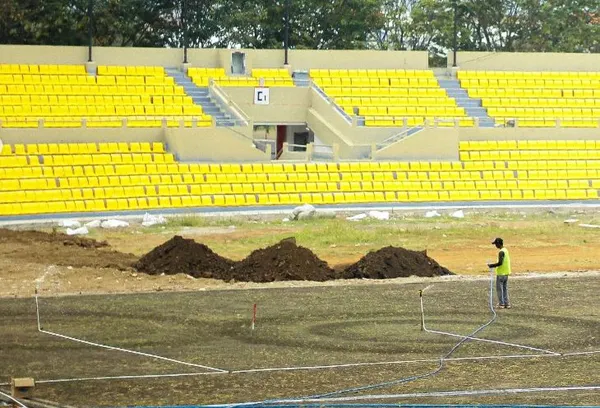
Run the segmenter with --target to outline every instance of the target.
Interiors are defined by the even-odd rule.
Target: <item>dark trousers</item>
[[[496,287],[498,299],[501,306],[509,306],[508,285],[508,275],[497,275],[496,283]]]

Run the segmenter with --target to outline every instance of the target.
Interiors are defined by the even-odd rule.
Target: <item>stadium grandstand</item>
[[[429,69],[427,51],[333,51],[289,50],[289,64],[283,64],[283,50],[189,49],[187,64],[181,64],[181,50],[96,47],[94,62],[86,62],[86,47],[0,46],[0,217],[163,210],[189,211],[308,204],[390,206],[414,203],[462,203],[597,200],[600,183],[600,59],[597,54],[547,54],[459,52],[456,67]]]

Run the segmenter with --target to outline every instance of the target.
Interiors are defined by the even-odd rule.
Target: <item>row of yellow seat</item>
[[[167,173],[167,167],[176,166],[156,161],[152,164],[88,165],[60,166],[56,165],[50,166],[23,168],[0,168],[0,179],[8,181],[2,188],[8,190],[23,188],[31,183],[37,183],[46,188],[54,188],[57,182],[68,185],[75,180],[78,186],[142,185],[153,184],[179,184],[266,183],[330,182],[334,183],[345,182],[363,182],[367,181],[380,182],[413,181],[417,180],[428,181],[437,181],[468,180],[472,181],[513,179],[517,177],[527,178],[529,173],[518,170],[473,170],[434,172],[421,171],[401,172],[377,172],[333,173],[302,173],[294,174],[278,173],[264,174],[258,173],[242,174],[196,174],[175,172]],[[544,173],[546,179],[559,174],[566,179],[583,178],[588,177],[597,178],[597,169],[585,169],[570,168],[560,170],[560,173]],[[538,169],[535,178],[541,177]]]
[[[155,197],[140,197],[116,199],[96,199],[64,201],[0,204],[0,215],[21,215],[28,214],[93,212],[192,207],[223,207],[265,205],[294,205],[306,203],[317,204],[339,204],[379,202],[383,203],[449,201],[484,201],[507,200],[582,200],[598,198],[597,189],[552,190],[543,190],[437,191],[402,192],[372,192],[322,193],[246,194]]]
[[[362,116],[403,116],[410,117],[414,116],[431,117],[462,117],[466,116],[465,109],[462,107],[440,106],[429,107],[415,106],[397,106],[381,107],[360,107],[358,110],[358,114]]]
[[[22,117],[10,117],[0,116],[0,128],[29,128],[33,129],[41,127],[46,128],[120,128],[124,127],[135,128],[161,128],[168,127],[172,128],[185,127],[189,128],[198,127],[210,127],[213,125],[211,116],[201,116],[192,115],[188,116],[137,116],[91,117]]]
[[[56,65],[40,64],[42,65],[34,64],[0,64],[0,74],[34,74],[57,75],[83,75],[87,74],[85,65]]]
[[[257,194],[290,193],[329,193],[362,192],[389,192],[393,194],[411,192],[436,191],[470,191],[525,190],[531,189],[548,190],[597,190],[600,185],[600,180],[589,181],[585,180],[527,180],[523,181],[511,180],[504,181],[483,181],[479,182],[467,181],[445,182],[412,182],[380,183],[376,182],[352,183],[346,183],[338,188],[334,188],[323,183],[259,184],[235,185],[228,184],[200,185],[119,186],[111,187],[91,187],[81,188],[77,186],[58,189],[36,190],[0,191],[0,204],[31,202],[42,202],[79,199],[105,199],[168,196],[191,196],[221,194]]]
[[[437,88],[368,88],[364,87],[356,88],[350,88],[331,87],[327,88],[323,88],[324,92],[329,96],[334,97],[447,97],[445,90]]]
[[[569,118],[551,119],[533,119],[509,117],[494,117],[496,123],[503,123],[509,127],[514,125],[523,128],[554,128],[558,127],[565,128],[599,128],[599,123],[597,119],[584,119],[580,118],[576,119]]]
[[[459,150],[464,151],[477,150],[475,151],[488,150],[492,151],[495,150],[548,150],[600,150],[600,140],[535,140],[485,140],[459,141]]]
[[[411,87],[430,88],[440,88],[439,84],[435,78],[371,78],[357,77],[355,78],[345,77],[343,78],[317,78],[313,81],[320,87],[347,87],[396,87],[407,88]]]
[[[42,155],[40,163],[43,163],[44,167],[51,166],[83,166],[104,165],[133,164],[174,163],[174,161],[172,153],[97,153],[95,154],[78,154],[74,155],[68,154]],[[173,164],[174,168],[169,170],[165,167],[164,171],[159,168],[156,172],[172,172],[179,173],[178,168],[178,164]],[[94,167],[88,169],[84,167],[83,172],[87,175],[95,175]],[[38,165],[35,161],[36,156],[30,156],[28,159],[28,165]],[[0,167],[11,167],[3,163]],[[143,172],[148,170],[142,167]],[[104,169],[101,174],[104,175]]]
[[[24,85],[0,85],[0,95],[130,95],[134,96],[139,95],[185,95],[184,88],[178,85],[154,86],[130,85],[39,85]]]
[[[521,79],[464,79],[460,81],[462,87],[469,88],[543,88],[566,89],[600,89],[600,79],[597,80],[591,79]]]
[[[484,160],[534,160],[571,161],[574,163],[579,160],[600,160],[600,150],[509,150],[483,150],[479,151],[471,150],[470,151],[460,151],[461,160],[469,160],[473,161]]]
[[[165,76],[165,71],[164,67],[160,66],[104,66],[102,65],[97,67],[97,74],[100,76],[149,76]]]
[[[357,77],[388,78],[403,78],[407,77],[428,78],[434,78],[433,71],[429,70],[381,69],[310,69],[309,74],[311,78],[342,77]]]
[[[487,107],[533,107],[552,108],[556,107],[561,108],[595,108],[600,109],[600,98],[597,99],[591,98],[521,98],[482,98],[482,106]]]
[[[99,76],[97,77],[85,75],[22,75],[18,74],[12,75],[4,74],[0,74],[0,84],[46,85],[148,85],[152,86],[175,85],[174,77],[158,76]]]
[[[240,78],[224,77],[215,79],[214,80],[219,86],[230,87],[255,87],[260,85],[260,80],[257,78],[250,78],[246,77]],[[268,87],[289,87],[294,86],[293,80],[284,78],[269,78],[264,80],[263,86]],[[199,87],[206,87],[210,85],[210,77],[195,77],[193,80],[194,84]]]
[[[227,76],[224,68],[218,68],[196,67],[190,67],[186,72],[188,76],[193,77],[205,77],[214,78],[223,77]]]
[[[126,95],[122,96],[104,95],[6,95],[0,95],[0,105],[135,105],[150,105],[154,104],[163,105],[193,105],[194,103],[191,97],[186,95]]]
[[[457,79],[539,79],[595,79],[600,80],[600,72],[582,72],[538,71],[479,71],[459,70],[457,73]]]
[[[417,126],[423,126],[427,125],[439,127],[475,127],[475,119],[462,116],[448,117],[409,117],[405,116],[401,117],[387,117],[365,116],[365,126],[370,127],[402,127],[406,126],[410,127]]]
[[[510,117],[523,118],[536,117],[548,119],[557,118],[595,118],[600,117],[600,108],[540,108],[526,107],[522,108],[516,107],[489,107],[487,110],[489,115],[493,117]]]
[[[572,90],[566,89],[550,89],[534,88],[526,89],[486,88],[470,88],[468,91],[469,96],[473,98],[485,98],[489,97],[502,98],[506,97],[515,98],[591,98],[596,99],[600,98],[600,90],[586,89],[576,89]]]
[[[35,167],[28,169],[0,168],[0,177],[3,181],[0,189],[7,191],[26,189],[49,189],[66,186],[86,187],[130,185],[191,184],[242,184],[265,183],[272,184],[285,183],[332,183],[330,188],[336,190],[344,182],[380,182],[391,183],[413,181],[484,181],[544,179],[544,180],[599,179],[599,168],[579,168],[575,166],[559,169],[537,169],[468,171],[454,172],[427,172],[423,171],[390,173],[303,173],[291,176],[283,173],[266,175],[262,174],[168,174],[160,173],[161,164],[146,165],[157,169],[159,173],[153,173],[146,171],[143,165],[97,166],[61,166]],[[527,167],[515,164],[514,167],[522,168]]]
[[[292,78],[288,70],[284,68],[265,68],[267,69],[260,68],[252,69],[251,74],[252,77],[259,78]]]
[[[273,87],[289,87],[294,86],[292,78],[287,69],[253,69],[250,77],[246,76],[227,76],[224,69],[220,68],[190,68],[187,73],[195,84],[200,87],[208,87],[212,78],[218,85],[226,87],[255,87],[260,85],[262,80],[262,86]]]
[[[162,116],[187,115],[203,115],[202,107],[198,105],[129,105],[14,105],[16,106],[8,105],[4,106],[0,105],[0,117],[9,116],[23,116],[36,119],[59,116],[121,116],[158,115]]]
[[[137,153],[165,153],[165,147],[163,143],[159,142],[102,142],[98,143],[92,142],[87,143],[50,143],[28,144],[16,144],[12,145],[8,144],[3,145],[0,151],[0,155],[6,156],[11,155],[79,155],[95,154],[98,153],[107,154],[120,153],[118,154]]]
[[[214,80],[219,86],[230,87],[255,87],[260,85],[260,78],[239,77],[241,78],[233,77],[226,77],[224,78],[219,78]],[[267,87],[289,87],[294,86],[293,80],[290,78],[267,78],[263,80],[263,85]]]
[[[457,107],[456,103],[453,98],[435,97],[361,97],[336,97],[335,102],[341,106],[365,107],[374,106],[388,107],[405,106],[417,106],[421,107],[440,106]]]

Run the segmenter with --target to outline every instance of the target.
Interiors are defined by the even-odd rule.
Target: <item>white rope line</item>
[[[287,403],[312,403],[335,402],[341,402],[367,400],[399,399],[414,398],[449,397],[470,396],[493,395],[506,395],[524,393],[547,392],[591,391],[600,390],[600,385],[589,385],[584,386],[543,387],[525,388],[490,389],[480,390],[461,390],[397,394],[379,394],[356,396],[326,398],[314,399],[288,399],[268,402],[275,404],[284,402]],[[213,405],[213,407],[220,407],[240,405],[246,405],[246,403],[235,403],[233,404]]]
[[[35,381],[38,383],[49,383],[72,382],[85,381],[108,380],[135,379],[154,378],[165,378],[232,374],[247,374],[267,372],[308,371],[316,370],[359,367],[370,366],[393,365],[424,363],[435,363],[439,362],[439,358],[433,359],[400,360],[394,361],[353,363],[313,366],[301,366],[248,369],[234,370],[228,372],[207,372],[185,373],[160,374],[138,375],[105,376],[93,377],[80,377],[56,379],[41,380]],[[453,362],[491,360],[518,359],[543,358],[550,357],[572,357],[600,353],[600,351],[593,351],[591,352],[582,352],[568,353],[563,355],[549,354],[533,354],[499,355],[449,358],[445,361]],[[0,386],[7,385],[11,385],[8,383],[0,383]]]
[[[221,369],[212,367],[188,362],[183,361],[148,353],[116,347],[88,341],[64,335],[41,329],[40,332],[43,333],[61,338],[77,342],[84,344],[107,349],[111,350],[124,352],[142,356],[170,362],[192,367],[208,369],[213,371],[226,373],[228,371]]]
[[[600,350],[596,350],[594,351],[575,352],[573,352],[563,353],[562,356],[574,356],[587,355],[596,354],[600,354]]]
[[[36,288],[35,295],[36,310],[38,330],[39,332],[72,341],[96,347],[138,355],[187,366],[206,369],[217,372],[228,372],[222,369],[199,364],[192,363],[148,353],[112,346],[88,341],[74,337],[68,336],[50,331],[42,329],[40,315],[40,310],[38,296],[39,280],[38,283],[38,288]]]
[[[137,375],[106,376],[92,377],[82,377],[40,380],[35,383],[53,383],[104,380],[137,379],[150,378],[166,378],[211,375],[236,374],[247,374],[267,372],[305,371],[372,366],[411,364],[418,363],[439,362],[438,358],[433,359],[399,360],[394,361],[370,362],[309,366],[276,367],[249,369],[233,370],[229,372],[205,372],[183,373],[161,374]],[[475,356],[471,357],[453,357],[445,360],[451,362],[514,359],[522,359],[556,357],[560,357],[565,358],[600,354],[600,350],[595,351],[571,352],[560,354],[528,354],[506,355]],[[7,386],[11,383],[0,383],[0,386]]]
[[[18,400],[13,397],[12,396],[0,391],[0,395],[1,395],[16,403],[19,406],[23,408],[28,408],[27,406],[22,403]]]
[[[198,376],[221,375],[228,374],[225,372],[197,372],[193,373],[184,373],[162,374],[131,375],[111,376],[87,377],[41,380],[35,382],[39,384],[49,384],[71,382],[93,381],[110,380],[118,380],[141,379],[151,379],[168,378],[187,377]]]
[[[478,338],[451,333],[440,331],[427,329],[425,326],[423,330],[429,333],[444,335],[452,337],[467,339],[477,341],[490,343],[502,345],[515,347],[544,353],[548,354],[559,355],[561,354],[552,351],[523,345],[512,343],[494,340],[482,338]]]
[[[444,335],[457,338],[468,339],[474,341],[484,342],[508,346],[520,348],[544,353],[548,354],[561,355],[559,353],[549,350],[513,343],[477,337],[460,335],[459,334],[430,329],[427,328],[425,321],[425,315],[423,298],[422,294],[427,290],[433,286],[432,284],[421,290],[420,302],[421,314],[421,322],[422,328],[425,332],[435,334]]]

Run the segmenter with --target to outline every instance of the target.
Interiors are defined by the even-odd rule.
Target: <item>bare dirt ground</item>
[[[36,379],[35,397],[70,406],[127,406],[188,405],[242,402],[308,396],[430,373],[439,365],[437,359],[450,351],[459,339],[420,331],[419,290],[429,286],[424,296],[427,328],[463,334],[471,333],[491,318],[488,302],[488,281],[465,279],[453,282],[400,284],[341,285],[325,287],[152,293],[117,295],[50,296],[39,299],[41,322],[44,330],[85,340],[225,370],[218,372],[75,342],[36,330],[36,304],[31,298],[0,299],[0,362],[0,389],[5,392],[12,377],[32,377]],[[448,361],[439,373],[428,378],[339,396],[363,396],[367,394],[398,394],[418,392],[597,385],[600,380],[600,343],[598,337],[600,301],[600,277],[587,276],[559,279],[526,279],[511,283],[512,310],[497,310],[498,318],[477,336],[563,353],[582,352],[589,354],[555,356],[507,345],[469,341],[451,355],[459,360]],[[382,399],[385,403],[460,403],[594,405],[599,403],[597,390],[565,393],[545,392],[472,397]],[[256,328],[251,330],[253,303],[258,305]],[[313,369],[307,367],[339,364],[350,366]],[[462,360],[467,357],[495,357],[481,360]],[[359,363],[383,363],[365,366]],[[508,355],[520,357],[498,359]]]
[[[368,252],[391,244],[417,250],[427,249],[429,255],[442,265],[462,276],[486,276],[485,262],[496,258],[496,249],[488,243],[496,236],[502,236],[510,249],[515,274],[589,271],[600,270],[600,229],[589,229],[566,225],[563,220],[574,217],[593,224],[596,217],[596,210],[578,211],[566,210],[553,212],[511,212],[491,211],[469,214],[462,220],[443,218],[425,219],[419,214],[395,214],[390,222],[350,223],[343,219],[296,223],[281,223],[280,217],[241,219],[175,219],[166,226],[145,228],[135,224],[124,230],[93,230],[89,237],[108,245],[97,248],[79,244],[59,232],[52,239],[40,238],[39,234],[21,231],[0,233],[0,297],[26,297],[32,295],[38,279],[45,275],[40,294],[116,293],[294,286],[362,284],[365,282],[341,280],[317,284],[313,282],[293,282],[260,284],[237,282],[229,283],[212,279],[195,279],[185,275],[151,276],[137,272],[131,267],[139,257],[177,234],[204,243],[221,255],[234,260],[242,259],[255,249],[270,245],[285,237],[295,236],[300,244],[312,250],[332,267],[339,269],[358,260]],[[53,232],[52,228],[45,226],[43,230]],[[36,226],[20,226],[26,229]]]
[[[502,211],[466,212],[465,219],[438,218],[425,220],[422,213],[393,214],[391,221],[350,223],[343,218],[283,224],[280,217],[214,219],[173,217],[166,226],[144,228],[135,223],[123,230],[92,229],[88,240],[68,237],[49,227],[36,227],[50,234],[27,231],[35,226],[22,226],[13,231],[0,230],[0,361],[4,361],[0,381],[6,383],[14,376],[32,376],[39,380],[96,376],[188,373],[191,368],[72,343],[37,331],[33,293],[39,287],[43,328],[75,337],[231,370],[254,368],[404,360],[439,357],[456,343],[456,339],[419,332],[418,289],[435,284],[427,293],[427,312],[433,328],[468,334],[489,318],[486,301],[488,272],[485,263],[496,258],[498,252],[490,243],[497,235],[504,238],[513,261],[513,310],[500,311],[498,321],[484,332],[486,337],[564,352],[598,350],[598,310],[600,275],[600,229],[564,224],[564,219],[579,218],[581,223],[600,224],[596,210],[558,211]],[[151,276],[136,271],[132,266],[143,255],[176,235],[197,240],[224,257],[239,261],[258,248],[264,248],[290,236],[338,270],[370,252],[389,245],[421,250],[458,275],[429,278],[410,277],[386,280],[335,280],[323,282],[297,281],[265,283],[228,282],[177,275]],[[433,370],[437,363],[418,365],[369,366],[338,370],[271,372],[188,377],[47,383],[38,386],[39,397],[73,406],[222,403],[306,395],[395,379]],[[441,390],[582,385],[598,383],[599,354],[583,356],[508,361],[450,362],[441,374],[429,380],[385,390],[395,393]],[[479,397],[477,403],[598,404],[597,391]],[[455,357],[526,353],[493,345],[468,343]],[[475,401],[468,398],[413,399],[392,402],[418,403],[462,403]],[[252,303],[259,303],[259,330],[249,331]]]

